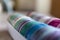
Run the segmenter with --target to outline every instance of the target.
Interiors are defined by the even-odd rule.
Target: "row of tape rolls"
[[[60,28],[59,30],[60,21],[59,23],[60,19],[57,18],[44,16],[31,13],[32,14],[30,14],[27,16],[19,14],[15,14],[11,15],[10,16],[8,19],[9,23],[23,36],[28,40],[60,40]],[[28,16],[29,16],[29,17],[28,18]],[[31,17],[31,18],[30,19],[30,17]]]
[[[29,15],[26,16],[28,16],[35,20],[39,22],[42,22],[55,27],[60,28],[60,19],[55,17],[47,16],[44,15],[39,13],[34,12],[30,12]]]

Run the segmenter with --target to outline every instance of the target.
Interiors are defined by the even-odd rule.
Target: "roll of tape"
[[[10,16],[8,20],[10,23],[10,24],[14,26],[21,18],[26,18],[30,20],[32,19],[30,18],[20,14],[14,14]]]
[[[60,29],[57,28],[55,28],[44,23],[40,23],[40,22],[35,21],[28,17],[23,17],[23,16],[21,16],[19,17],[20,19],[18,19],[18,21],[15,22],[15,24],[13,23],[12,24],[14,24],[14,27],[19,33],[22,34],[24,37],[27,38],[28,40],[42,40],[43,39],[45,40],[44,38],[48,36],[48,38],[47,39],[49,39],[49,37],[50,37],[50,40],[52,40],[52,39],[60,40],[60,31],[59,31]],[[10,18],[11,19],[11,23],[15,18],[17,18],[17,16],[15,18],[12,18],[12,19]],[[55,31],[58,31],[54,34]],[[51,34],[53,37],[50,36]],[[52,35],[53,33],[54,35]],[[57,35],[55,36],[55,34]],[[59,34],[59,36],[57,34]],[[49,36],[48,35],[49,35]],[[55,37],[54,36],[55,36]],[[57,38],[57,39],[56,39]]]
[[[24,25],[21,31],[21,34],[24,33],[26,37],[28,36],[26,36],[29,31],[28,30],[33,27],[33,26],[38,24],[38,22],[33,21],[29,21],[28,23]]]
[[[36,31],[37,32],[40,28],[40,30],[46,27],[44,26],[40,26],[40,24],[36,25],[29,29],[28,33],[27,34],[27,38],[30,40],[32,35],[34,35]],[[36,35],[38,35],[37,33]],[[40,33],[40,35],[41,35],[41,34]]]
[[[16,24],[14,26],[18,31],[19,27],[21,27],[22,26],[24,22],[28,22],[30,20],[27,20],[23,18],[23,19],[20,20],[16,22]]]
[[[47,25],[41,23],[42,25],[39,26],[38,29],[32,32],[32,30],[34,30],[34,28],[32,28],[29,32],[31,31],[31,33],[29,33],[29,35],[28,35],[28,40],[42,40],[43,38],[57,30],[54,27],[48,26]],[[39,27],[44,27],[39,29]],[[37,25],[38,26],[38,25]],[[32,33],[32,34],[31,34]]]

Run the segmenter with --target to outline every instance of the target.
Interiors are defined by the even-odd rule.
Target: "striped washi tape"
[[[23,24],[29,21],[30,20],[26,20],[22,19],[20,20],[17,22],[16,22],[15,26],[14,24],[15,29],[19,31],[19,30]]]
[[[10,23],[10,24],[14,26],[16,23],[17,22],[22,18],[25,18],[29,19],[30,21],[31,17],[30,20],[29,17],[24,16],[25,15],[18,14],[14,14],[10,16],[8,20]],[[22,17],[22,16],[23,16],[23,17]]]
[[[23,24],[26,20],[26,22],[30,20],[28,17],[28,20],[24,18],[23,18],[19,20],[15,23],[14,27],[17,29],[19,28],[16,28],[21,26],[21,24]]]
[[[10,23],[11,24],[14,26],[15,22],[20,18],[20,15],[16,14],[14,14],[8,17],[10,18],[8,20]]]
[[[21,34],[25,34],[26,38],[28,36],[26,36],[28,32],[29,34],[28,30],[33,27],[33,26],[38,24],[38,22],[32,21],[29,22],[23,26],[22,30],[21,31],[20,30]]]

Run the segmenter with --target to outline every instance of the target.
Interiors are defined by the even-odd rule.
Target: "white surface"
[[[0,13],[0,31],[3,31],[8,30],[10,34],[14,40],[26,40],[23,36],[16,31],[8,22],[7,19],[9,15],[8,14],[4,14]]]

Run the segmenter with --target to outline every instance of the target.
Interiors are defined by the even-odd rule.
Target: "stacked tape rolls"
[[[29,16],[37,21],[42,22],[43,22],[50,25],[55,27],[60,28],[60,19],[58,18],[46,16],[39,14],[41,13],[35,13],[33,12],[28,15]]]
[[[26,39],[31,40],[60,40],[60,30],[56,28],[49,26],[46,24],[35,21],[28,17],[19,15],[20,14],[15,14],[11,16],[10,15],[9,20],[10,24],[12,24],[16,30],[26,38]],[[17,40],[18,40],[18,39],[17,38]]]

